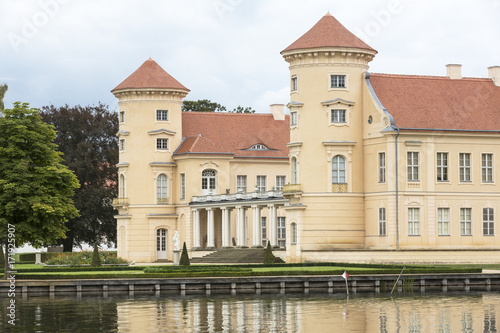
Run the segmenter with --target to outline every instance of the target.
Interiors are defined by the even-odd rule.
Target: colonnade
[[[192,208],[193,234],[193,245],[194,249],[201,249],[201,227],[200,212],[206,209],[207,217],[207,249],[215,249],[215,210],[220,209],[222,213],[222,248],[229,248],[233,247],[232,241],[233,233],[231,219],[231,212],[236,208],[236,228],[235,235],[237,248],[244,248],[248,247],[247,240],[247,229],[245,225],[246,219],[246,212],[250,207],[252,210],[252,234],[251,247],[262,247],[262,222],[261,224],[262,209],[266,207],[269,211],[268,218],[268,239],[273,247],[278,245],[277,234],[277,212],[278,204],[253,204],[248,206],[246,205],[224,206],[216,207],[200,207]]]

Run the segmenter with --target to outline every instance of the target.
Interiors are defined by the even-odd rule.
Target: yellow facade
[[[118,255],[131,260],[149,262],[173,258],[173,237],[176,230],[194,257],[197,250],[260,246],[267,240],[284,249],[278,254],[288,262],[335,261],[336,251],[357,250],[433,250],[417,259],[421,261],[445,262],[450,259],[442,250],[469,250],[466,261],[471,261],[475,250],[500,250],[500,237],[496,231],[496,216],[500,210],[500,192],[497,182],[500,160],[500,124],[496,118],[491,119],[498,130],[476,127],[467,128],[413,127],[405,126],[419,109],[403,114],[394,107],[390,98],[406,99],[384,90],[388,83],[410,80],[420,87],[424,77],[386,78],[368,73],[370,63],[377,53],[327,15],[317,25],[281,54],[290,67],[289,131],[282,133],[290,139],[286,146],[288,157],[239,157],[205,137],[205,150],[181,152],[187,141],[182,122],[181,102],[189,90],[176,85],[161,87],[117,87],[113,92],[119,100],[120,114],[120,191],[114,205],[118,208]],[[499,99],[500,89],[496,75],[498,67],[491,67],[492,78],[479,80],[475,97],[462,96],[471,110],[478,107],[478,96],[492,105]],[[322,29],[333,29],[341,44],[311,44],[311,35]],[[464,80],[454,64],[447,77],[439,78],[439,84],[446,85]],[[442,100],[426,101],[427,94],[423,88],[406,94],[420,94],[423,103],[436,103],[436,112],[440,112]],[[269,118],[274,124],[286,119],[278,111]],[[213,173],[215,188],[209,189],[211,180],[204,176],[207,170]],[[164,120],[158,120],[158,110],[169,110]],[[245,176],[245,191],[239,191],[240,176]],[[257,115],[241,115],[250,125]],[[422,118],[432,125],[432,114],[421,114]],[[158,139],[167,140],[168,147],[158,147]],[[411,262],[411,251],[406,258],[398,256],[398,261]],[[391,261],[391,251],[385,257],[372,260]],[[265,175],[266,185],[259,189],[260,182]],[[254,143],[267,145],[266,138]],[[222,120],[220,131],[225,131]]]

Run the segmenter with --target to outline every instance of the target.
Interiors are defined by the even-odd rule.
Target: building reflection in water
[[[141,302],[135,301],[117,304],[118,326],[119,332],[280,332],[296,333],[301,332],[382,332],[497,332],[496,318],[500,300],[499,295],[485,295],[472,298],[468,297],[466,302],[462,304],[459,297],[441,296],[424,296],[419,297],[383,298],[367,298],[363,297],[350,299],[346,310],[346,300],[338,297],[288,297],[284,296],[270,297],[225,297],[173,298],[161,297],[154,300],[149,299],[146,303],[156,302],[156,306],[152,309],[148,306],[141,306]]]

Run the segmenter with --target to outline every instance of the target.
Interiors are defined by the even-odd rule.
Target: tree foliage
[[[272,252],[272,248],[270,243],[268,240],[267,246],[265,251],[265,255],[263,264],[265,265],[272,264],[275,262],[275,258]]]
[[[17,247],[30,242],[35,248],[47,244],[55,244],[57,240],[65,237],[66,228],[64,224],[67,220],[78,216],[78,212],[73,203],[72,198],[74,191],[79,185],[76,177],[62,162],[61,153],[56,150],[57,146],[53,141],[55,137],[55,132],[52,127],[43,122],[38,110],[30,108],[28,103],[15,102],[12,109],[3,110],[3,115],[0,119],[0,231],[1,243],[7,244],[8,227],[14,228],[13,236]],[[7,259],[8,251],[4,251]]]
[[[56,107],[52,105],[43,107],[41,114],[44,120],[55,127],[57,134],[55,142],[63,153],[64,162],[76,175],[81,184],[80,188],[76,190],[73,199],[77,208],[80,212],[80,216],[70,220],[67,224],[68,230],[66,239],[61,239],[60,244],[64,245],[64,251],[72,251],[73,245],[91,244],[104,242],[108,243],[116,241],[116,222],[114,218],[116,212],[112,205],[112,199],[117,196],[117,186],[118,140],[116,136],[118,129],[118,118],[114,112],[109,111],[108,106],[103,104],[99,104],[95,106],[68,106]]]
[[[0,112],[4,110],[4,104],[3,100],[8,89],[8,88],[7,84],[0,84]]]
[[[213,102],[207,99],[202,99],[204,100],[200,100],[194,101],[184,100],[181,108],[183,112],[184,111],[208,112],[218,112],[241,113],[256,113],[251,107],[245,107],[239,106],[233,109],[234,110],[227,111],[227,108],[219,103]]]

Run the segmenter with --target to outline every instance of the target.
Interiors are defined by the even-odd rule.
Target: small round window
[[[372,124],[373,120],[372,116],[370,115],[368,118],[368,123],[371,124]]]

